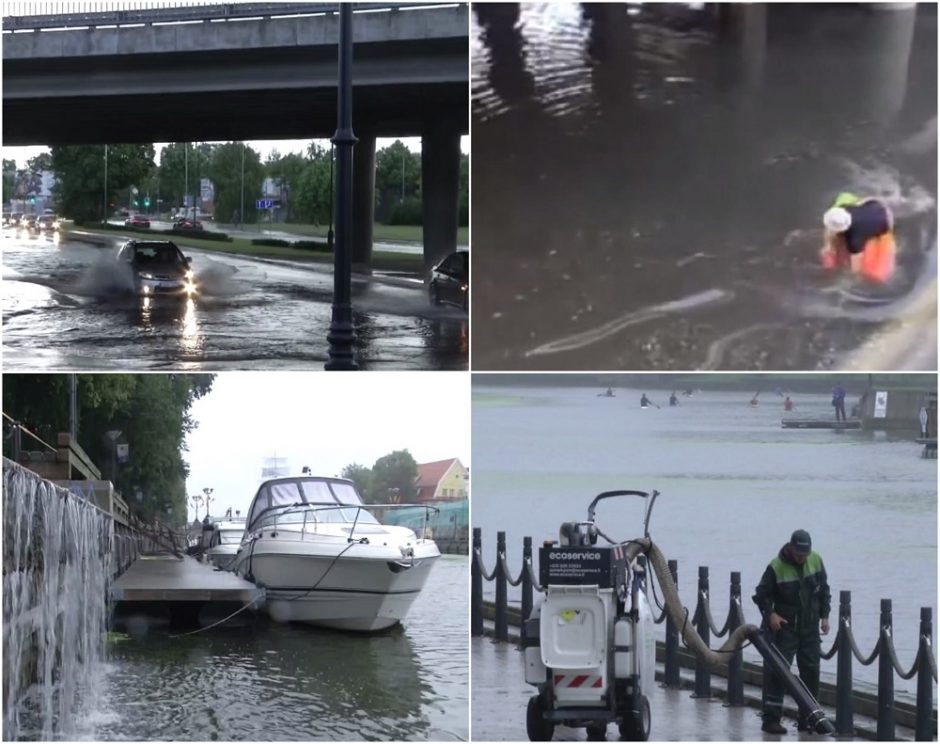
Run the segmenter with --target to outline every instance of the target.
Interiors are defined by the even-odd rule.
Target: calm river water
[[[532,536],[534,544],[557,537],[561,521],[585,519],[588,504],[597,493],[613,489],[660,490],[649,531],[667,557],[678,560],[680,594],[691,611],[694,607],[698,566],[710,566],[712,606],[716,622],[722,625],[727,611],[729,572],[741,571],[745,615],[751,622],[759,619],[751,596],[766,565],[795,528],[808,529],[828,569],[836,618],[839,590],[852,590],[853,630],[863,652],[869,653],[877,640],[880,599],[893,599],[896,646],[901,663],[908,669],[916,654],[920,607],[937,607],[937,461],[921,459],[917,443],[869,433],[781,429],[782,398],[765,392],[757,409],[747,405],[754,391],[700,393],[669,409],[667,391],[617,390],[617,398],[597,398],[598,389],[509,388],[484,386],[479,376],[473,382],[473,525],[482,528],[486,569],[493,568],[497,530],[506,530],[510,570],[519,572],[523,536]],[[643,501],[619,499],[598,506],[598,525],[615,540],[642,536]],[[793,395],[800,416],[833,417],[829,396]],[[854,664],[855,679],[876,682],[876,667]],[[638,408],[643,391],[663,408]],[[896,679],[897,690],[913,691],[913,683]],[[823,663],[823,672],[835,673],[834,661]],[[823,644],[828,651],[833,634]]]
[[[925,338],[936,334],[937,14],[934,3],[895,12],[842,4],[752,4],[721,20],[710,3],[700,11],[681,4],[568,3],[475,4],[471,34],[473,143],[473,296],[474,368],[479,369],[825,369],[836,367],[874,331],[925,307]],[[821,214],[841,191],[881,196],[897,214],[899,268],[889,285],[875,289],[844,276],[835,280],[820,269]],[[907,341],[908,351],[883,368],[932,368],[912,361],[923,341]]]
[[[465,557],[443,556],[434,567],[424,590],[413,605],[401,628],[370,636],[272,624],[261,618],[254,628],[218,630],[171,640],[164,634],[111,644],[94,706],[81,721],[78,737],[99,740],[349,740],[466,740],[468,736],[468,618],[467,561]]]

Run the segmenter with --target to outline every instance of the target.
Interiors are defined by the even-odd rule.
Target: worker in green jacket
[[[789,663],[796,657],[800,677],[814,697],[818,698],[820,669],[821,637],[830,631],[829,618],[831,606],[831,596],[826,572],[821,556],[812,550],[811,537],[807,531],[798,528],[767,567],[755,591],[753,599],[761,611],[765,628],[772,630],[774,643]],[[782,735],[788,731],[781,724],[784,685],[775,674],[765,674],[763,721],[762,732]],[[806,729],[804,722],[800,720],[798,728]]]

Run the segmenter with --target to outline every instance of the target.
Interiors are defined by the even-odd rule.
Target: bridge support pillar
[[[358,140],[353,151],[352,246],[352,267],[354,272],[367,273],[371,272],[375,194],[375,168],[376,138],[374,134],[357,133]]]
[[[422,178],[424,265],[426,273],[438,260],[457,249],[460,161],[460,129],[442,123],[429,126],[422,134]]]

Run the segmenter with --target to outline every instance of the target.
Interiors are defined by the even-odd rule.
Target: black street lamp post
[[[332,141],[337,150],[336,241],[334,259],[334,291],[331,323],[327,338],[329,345],[329,358],[325,365],[326,370],[358,370],[354,355],[355,331],[352,318],[351,293],[352,162],[354,145],[357,141],[352,128],[352,7],[348,2],[340,5],[340,33],[338,59],[338,106],[337,129]]]

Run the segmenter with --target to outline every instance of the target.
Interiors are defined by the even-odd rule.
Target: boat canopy
[[[247,519],[248,529],[252,529],[261,517],[272,510],[276,510],[279,521],[290,521],[290,507],[296,507],[300,522],[304,520],[303,511],[311,511],[307,507],[321,507],[316,510],[318,521],[331,522],[377,522],[365,509],[358,509],[365,505],[352,481],[330,478],[298,477],[294,478],[280,478],[264,482],[259,488],[252,503]],[[342,506],[353,507],[349,509],[335,508]]]

